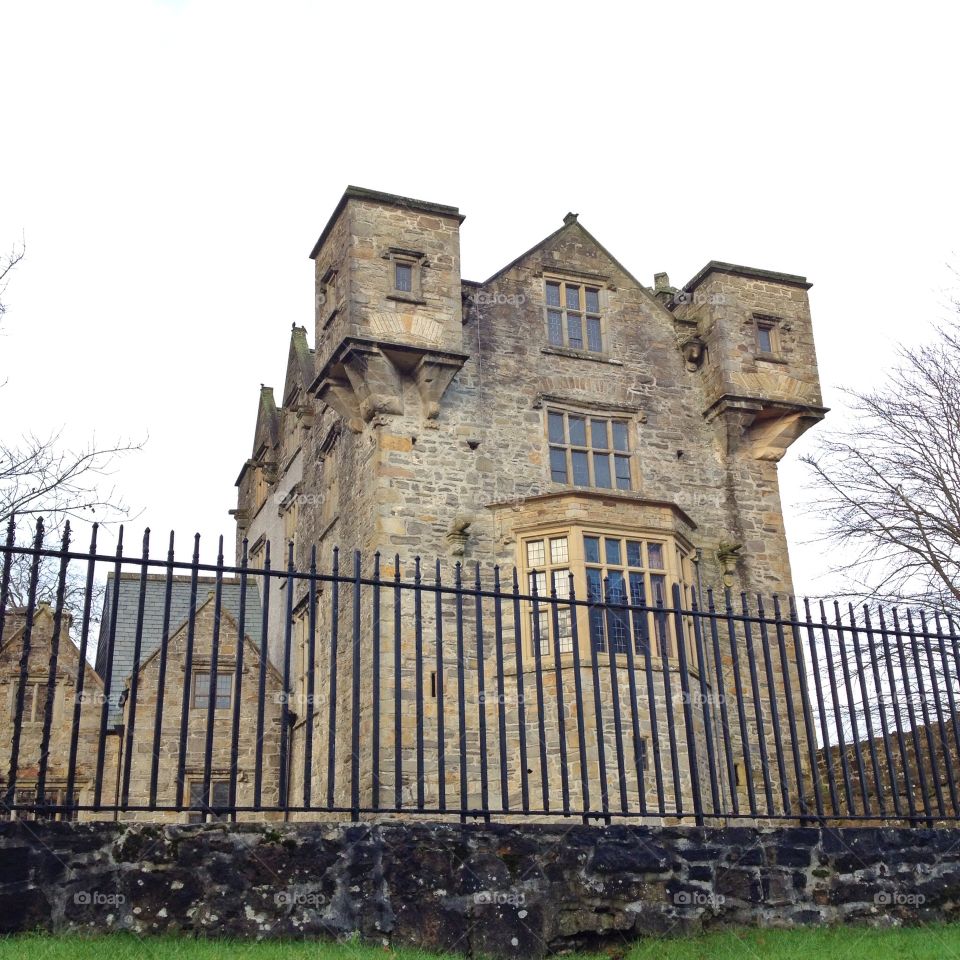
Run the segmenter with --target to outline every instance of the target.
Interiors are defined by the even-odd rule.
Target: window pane
[[[586,310],[590,313],[599,313],[599,291],[596,289],[587,288],[585,292],[586,298]]]
[[[573,484],[579,486],[589,486],[588,454],[585,452],[573,450],[572,456]]]
[[[552,586],[555,591],[558,598],[569,599],[569,569],[553,570],[552,579]]]
[[[536,591],[537,597],[543,597],[546,593],[546,571],[536,571],[529,574],[530,584],[530,591],[532,595]]]
[[[584,537],[584,543],[585,561],[591,563],[600,563],[600,542],[598,537]]]
[[[628,611],[607,607],[607,629],[612,649],[616,652],[626,652],[628,640]],[[607,582],[607,599],[609,605],[622,604],[626,602],[625,588],[623,575],[618,571],[610,571]]]
[[[572,652],[572,642],[571,611],[568,609],[562,609],[558,611],[557,624],[559,646],[561,653]]]
[[[612,425],[613,441],[614,449],[620,451],[629,451],[627,424],[622,421],[613,421]]]
[[[602,572],[596,568],[587,568],[586,572],[587,576],[587,581],[588,601],[593,602],[603,602]]]
[[[772,347],[771,328],[764,326],[758,326],[758,334],[759,348],[761,352],[772,353]]]
[[[559,311],[548,310],[548,339],[551,344],[559,346],[563,346],[562,325],[562,317]]]
[[[560,292],[560,285],[557,283],[548,283],[546,285],[546,302],[548,306],[554,306],[558,307],[561,305]]]
[[[535,567],[542,566],[545,561],[545,549],[543,540],[529,541],[526,546],[527,552],[527,563],[528,567]]]
[[[217,680],[217,694],[216,707],[219,709],[226,709],[230,707],[231,703],[232,676],[228,673],[218,673]]]
[[[638,541],[627,541],[626,545],[627,557],[627,565],[631,567],[636,567],[638,568],[643,566],[641,552],[641,543]]]
[[[229,785],[228,781],[219,781],[212,781],[212,802],[214,806],[226,806],[229,802]]]
[[[564,433],[563,414],[552,412],[548,416],[548,434],[550,442],[563,444],[565,440]]]
[[[656,543],[648,543],[648,560],[650,568],[659,569],[663,569],[663,549],[662,544]]]
[[[599,419],[591,419],[591,439],[593,448],[599,450],[608,449],[607,428],[607,421]]]
[[[550,447],[551,481],[566,484],[567,480],[566,454],[564,449]]]
[[[600,488],[610,488],[611,484],[610,463],[608,454],[598,454],[594,453],[594,467],[595,485]]]
[[[567,285],[566,288],[566,305],[568,309],[576,310],[580,310],[580,291],[579,287]]]
[[[549,619],[547,610],[539,609],[537,618],[535,620],[532,611],[530,615],[531,623],[531,635],[535,642],[538,637],[540,641],[540,651],[541,655],[550,653],[549,633]]]
[[[569,433],[571,446],[587,446],[586,433],[586,423],[583,418],[570,416],[568,420]]]
[[[589,627],[592,647],[599,650],[604,650],[604,618],[603,609],[591,608],[589,612]],[[588,600],[593,603],[602,603],[602,579],[600,570],[593,568],[588,568],[586,572],[587,578],[587,584]],[[596,541],[599,550],[599,541],[595,538],[588,538]]]
[[[588,350],[595,352],[602,352],[602,340],[600,320],[597,318],[587,317],[587,326]]]
[[[631,482],[629,458],[616,455],[615,459],[616,481],[616,485],[618,489],[630,489]]]
[[[582,349],[583,345],[581,315],[572,313],[568,315],[568,347],[575,349]]]
[[[203,782],[190,782],[189,792],[190,796],[189,803],[192,806],[201,806],[205,804],[205,800],[203,786]]]
[[[662,575],[650,575],[651,584],[652,600],[655,605],[666,605],[665,577]]]
[[[194,708],[206,709],[209,702],[208,691],[209,693],[210,676],[210,672],[198,672],[195,674],[194,687]]]
[[[670,656],[672,652],[669,639],[668,622],[668,615],[658,609],[665,606],[665,577],[661,575],[651,575],[651,584],[652,602],[656,609],[654,613],[654,621],[659,650],[658,652]]]
[[[556,564],[564,564],[568,562],[568,542],[566,537],[552,538],[550,542],[551,563]]]
[[[621,545],[619,539],[605,538],[604,544],[605,546],[605,558],[607,563],[618,566],[621,565]]]
[[[614,570],[609,572],[607,579],[607,594],[608,602],[613,603],[626,603],[625,581],[622,572]]]
[[[408,292],[412,292],[412,268],[409,264],[395,263],[395,281],[396,289],[401,291]]]

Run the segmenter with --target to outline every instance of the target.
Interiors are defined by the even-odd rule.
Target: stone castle
[[[425,580],[512,578],[540,596],[618,599],[665,605],[678,589],[685,608],[709,586],[752,594],[793,593],[776,465],[796,437],[824,417],[805,277],[712,261],[680,289],[659,273],[650,288],[639,281],[569,213],[560,228],[481,283],[460,276],[459,209],[349,186],[312,249],[317,290],[312,349],[306,328],[293,326],[283,394],[261,387],[252,450],[237,478],[237,564],[330,572],[339,547],[339,573],[352,576],[354,550],[385,581],[412,577],[419,556]],[[448,676],[426,661],[409,597],[371,613],[365,592],[357,661],[348,640],[330,650],[331,623],[351,621],[349,584],[311,598],[305,580],[261,576],[243,630],[252,644],[241,673],[255,686],[261,629],[267,650],[266,685],[290,703],[287,731],[273,701],[264,726],[260,775],[274,796],[280,769],[294,799],[305,792],[348,804],[351,774],[359,778],[362,805],[378,807],[384,797],[429,807],[439,793],[479,804],[480,740],[496,754],[496,729],[476,725],[476,690],[493,689],[492,666],[457,649],[449,630],[438,643],[437,664],[446,656]],[[624,653],[631,641],[627,619],[567,609],[552,617],[524,600],[522,616],[505,624],[504,672],[511,683],[544,658],[544,703],[572,702],[574,683],[590,684],[590,665],[570,660],[575,631],[582,649]],[[553,749],[545,767],[528,768],[530,792],[563,775],[587,788],[599,743],[615,735],[598,721],[587,754],[577,758],[573,732],[547,710],[550,743],[570,739],[564,771]],[[115,699],[137,674],[152,692],[163,633],[156,622],[132,659],[129,642],[104,695]],[[649,628],[667,687],[681,646],[698,670],[690,628],[678,621],[651,621]],[[492,806],[517,807],[519,721],[511,713],[504,783],[489,785]],[[196,604],[195,671],[210,676],[210,583],[203,583]],[[238,606],[234,582],[216,670],[225,676],[237,669]],[[460,686],[471,703],[466,751],[457,756],[453,663],[464,669]],[[132,738],[131,795],[150,790],[150,744]],[[631,768],[645,769],[658,745],[648,718],[642,717],[628,757]],[[362,674],[359,762],[348,725],[329,721],[350,716],[356,664]],[[445,769],[424,769],[416,737],[450,741]],[[138,603],[139,578],[107,590],[121,622]],[[631,695],[624,674],[617,682],[605,674],[595,689],[608,705]],[[163,746],[154,782],[170,784],[176,750]],[[432,642],[442,601],[417,615],[417,625]],[[384,672],[378,698],[369,683],[375,636]],[[149,577],[143,591],[154,607],[165,583]],[[170,639],[169,658],[183,674],[182,640]],[[214,711],[227,742],[229,689],[225,689],[223,716]],[[116,728],[129,726],[129,709],[116,702]],[[153,730],[149,698],[136,723]],[[752,702],[759,725],[770,723],[770,711]],[[244,755],[245,790],[249,789],[253,755]],[[398,738],[392,724],[397,706],[405,719]],[[183,697],[171,703],[171,738]],[[196,756],[192,753],[183,770],[196,780]],[[744,790],[739,769],[726,791]],[[244,726],[257,704],[243,700]],[[223,757],[212,773],[222,785]]]

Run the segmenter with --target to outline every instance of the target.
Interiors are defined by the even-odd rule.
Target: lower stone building
[[[100,751],[100,730],[105,694],[102,680],[89,664],[81,660],[78,649],[70,637],[71,616],[62,614],[58,630],[54,610],[47,604],[39,604],[30,622],[25,609],[8,610],[0,656],[0,797],[4,796],[10,784],[11,774],[15,774],[14,802],[31,803],[38,799],[57,806],[92,805],[99,761],[102,771],[101,798],[108,804],[114,802],[117,736],[107,736]],[[22,720],[18,728],[16,771],[11,766],[15,737],[14,718],[19,714]],[[43,755],[47,756],[42,797],[37,796]],[[44,743],[44,718],[50,716],[48,741]],[[86,817],[74,811],[57,814],[62,818]],[[76,765],[72,785],[69,774],[71,760]],[[10,811],[0,808],[0,817],[9,818]]]

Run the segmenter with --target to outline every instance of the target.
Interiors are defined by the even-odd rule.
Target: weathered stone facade
[[[561,543],[560,581],[570,573],[578,597],[588,597],[611,558],[586,556],[588,538],[644,553],[632,576],[651,603],[677,585],[687,606],[697,583],[751,593],[792,592],[776,465],[793,439],[823,416],[805,278],[712,261],[681,291],[659,274],[652,289],[641,284],[569,214],[561,228],[481,284],[464,280],[460,272],[459,229],[463,218],[455,208],[349,187],[313,249],[316,285],[315,349],[310,354],[302,330],[294,328],[282,408],[262,392],[253,454],[238,478],[238,560],[245,537],[261,559],[264,540],[272,540],[275,569],[281,520],[296,505],[283,540],[293,542],[296,569],[308,569],[314,547],[319,570],[329,573],[339,545],[341,574],[352,575],[352,551],[361,551],[364,577],[371,575],[376,550],[384,580],[395,576],[395,553],[405,582],[413,578],[415,557],[424,557],[423,580],[451,582],[461,561],[464,580],[490,587],[497,567],[507,588],[515,566],[525,595],[545,566],[542,551]],[[436,743],[443,692],[429,696],[418,718],[414,692],[446,684],[446,795],[481,802],[480,731],[485,725],[489,756],[497,754],[495,713],[479,692],[494,689],[493,666],[472,647],[461,654],[447,628],[440,651],[446,664],[463,663],[469,730],[463,763],[457,755],[454,677],[440,677],[429,642],[418,657],[411,598],[404,597],[400,636],[400,674],[385,670],[381,684],[379,785],[387,796],[415,801],[415,724],[421,722],[427,743]],[[569,655],[554,663],[552,641],[558,627],[546,624],[543,700],[528,712],[528,741],[536,743],[535,715],[545,716],[551,744],[566,740],[567,764],[552,750],[548,763],[567,767],[572,784],[578,781],[575,723],[560,736],[559,685],[565,704],[573,703],[576,671]],[[331,590],[319,597],[316,674],[314,794],[325,795],[329,728]],[[361,613],[360,689],[363,803],[372,797],[372,615],[366,598]],[[504,625],[504,669],[508,679],[529,670],[534,657],[530,603],[524,600],[518,639],[511,618]],[[344,722],[333,739],[338,802],[347,802],[352,733]],[[337,650],[337,717],[351,716],[352,649],[344,642]],[[773,742],[769,694],[755,697],[745,681],[752,737],[762,725]],[[395,652],[391,603],[381,606],[379,660],[390,665]],[[394,783],[393,704],[402,704],[402,783]],[[671,623],[666,681],[677,704],[676,626]],[[583,659],[589,661],[592,625],[585,609],[576,615]],[[734,689],[734,665],[729,652],[709,687]],[[306,690],[303,649],[292,650],[294,691]],[[337,603],[342,624],[350,622],[351,590],[344,584]],[[425,638],[434,637],[437,611],[424,608],[419,618]],[[797,684],[796,657],[788,641],[786,664],[776,666]],[[633,696],[623,662],[617,682],[622,705]],[[517,783],[516,726],[511,731],[510,790]],[[626,736],[627,766],[640,767],[639,746]],[[271,628],[271,651],[281,650],[282,614]],[[439,792],[438,770],[430,769],[427,805]],[[288,609],[304,611],[304,588],[299,585]],[[602,698],[610,708],[612,675],[604,673]],[[489,625],[496,611],[483,600],[479,613]],[[510,799],[492,782],[493,806]],[[476,612],[467,610],[468,634],[477,632]],[[580,680],[589,691],[593,669],[586,665]],[[775,697],[784,716],[783,683]],[[526,654],[518,672],[517,647]]]

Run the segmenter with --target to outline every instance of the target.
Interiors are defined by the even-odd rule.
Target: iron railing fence
[[[653,604],[640,581],[577,597],[582,571],[540,596],[536,573],[457,563],[447,577],[441,565],[354,553],[346,570],[335,548],[323,573],[315,546],[300,567],[291,542],[279,567],[272,567],[269,542],[253,561],[246,541],[238,566],[223,562],[201,563],[199,535],[189,560],[176,559],[172,534],[164,557],[151,557],[148,530],[139,555],[125,555],[122,528],[114,553],[98,553],[96,526],[87,552],[72,549],[69,525],[57,545],[46,545],[41,522],[30,545],[16,545],[13,520],[0,553],[0,817],[184,820],[411,815],[490,819],[574,817],[593,822],[663,819],[700,823],[733,820],[930,824],[960,819],[960,638],[950,615],[733,594],[675,584]]]

